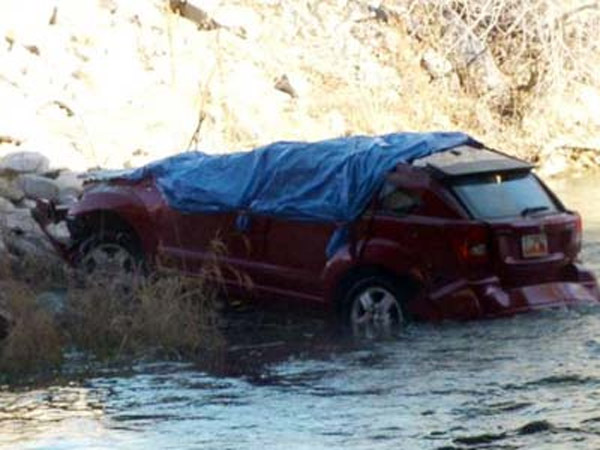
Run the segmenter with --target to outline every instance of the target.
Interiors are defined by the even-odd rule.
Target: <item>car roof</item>
[[[534,166],[527,162],[510,156],[498,151],[483,147],[478,147],[463,145],[444,152],[434,154],[414,161],[413,166],[426,168],[441,176],[448,177],[486,173],[491,173],[511,171],[530,171]]]

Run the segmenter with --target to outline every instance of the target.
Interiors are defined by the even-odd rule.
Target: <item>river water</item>
[[[387,342],[348,342],[330,335],[318,321],[287,327],[283,336],[271,327],[255,325],[260,344],[236,343],[220,360],[202,368],[188,364],[150,362],[123,369],[105,370],[77,381],[67,381],[43,388],[0,391],[0,448],[13,449],[338,449],[600,449],[600,308],[592,307],[574,310],[555,310],[498,320],[467,323],[419,324],[411,326],[401,338]],[[581,211],[585,220],[585,262],[600,274],[600,184],[590,177],[551,183],[568,206]]]

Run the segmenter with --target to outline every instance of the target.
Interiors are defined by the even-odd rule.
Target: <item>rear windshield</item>
[[[453,188],[455,192],[475,218],[488,219],[556,213],[559,209],[558,207],[539,182],[532,174],[528,173],[493,174],[477,175],[458,179],[453,182]]]

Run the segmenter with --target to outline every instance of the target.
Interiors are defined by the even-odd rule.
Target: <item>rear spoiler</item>
[[[468,155],[462,156],[465,152],[458,149],[449,151],[440,157],[427,158],[429,159],[422,165],[431,172],[437,178],[450,178],[474,175],[489,174],[501,172],[530,172],[535,166],[528,162],[510,156],[498,151],[487,148],[477,149],[467,150]]]

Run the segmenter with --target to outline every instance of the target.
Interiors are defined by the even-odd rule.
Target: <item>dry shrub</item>
[[[202,277],[188,277],[164,271],[160,271],[146,278],[137,279],[128,293],[100,283],[82,288],[70,290],[68,304],[68,330],[74,344],[79,348],[91,351],[100,357],[140,356],[150,352],[164,357],[194,359],[202,357],[204,352],[210,352],[219,348],[222,344],[218,328],[218,315],[215,306],[214,289],[207,286]]]
[[[60,365],[65,347],[88,351],[101,359],[149,356],[198,360],[213,356],[224,345],[219,328],[219,317],[216,299],[226,268],[220,264],[220,256],[224,251],[224,246],[216,241],[212,247],[214,256],[197,276],[185,276],[178,272],[160,269],[145,277],[134,274],[115,274],[109,279],[86,280],[83,284],[78,276],[68,276],[62,265],[50,267],[44,259],[34,259],[0,264],[0,311],[7,311],[12,321],[8,337],[0,341],[0,372],[9,373],[35,372]],[[67,288],[64,295],[46,291],[57,286]]]
[[[63,339],[51,313],[39,307],[36,292],[23,283],[16,281],[2,281],[1,289],[2,293],[1,301],[10,312],[13,323],[8,337],[0,343],[0,372],[11,373],[31,372],[56,367],[62,362]]]
[[[25,285],[35,287],[36,291],[48,290],[66,286],[68,282],[68,269],[66,265],[59,257],[52,254],[41,253],[38,255],[25,255],[18,257],[11,255],[7,257],[0,258],[0,280],[8,280],[17,281]]]
[[[600,4],[596,1],[569,0],[558,2],[554,0],[536,0],[523,2],[519,0],[445,0],[439,1],[413,0],[406,10],[407,17],[414,23],[418,23],[415,32],[447,55],[461,45],[461,41],[474,37],[483,44],[482,50],[491,52],[498,67],[511,79],[512,87],[537,94],[545,93],[550,89],[563,89],[573,82],[600,84],[597,65],[600,61],[600,44],[597,36],[600,29]],[[458,19],[465,25],[465,32],[460,36],[454,36],[454,43],[443,39],[445,24]]]

